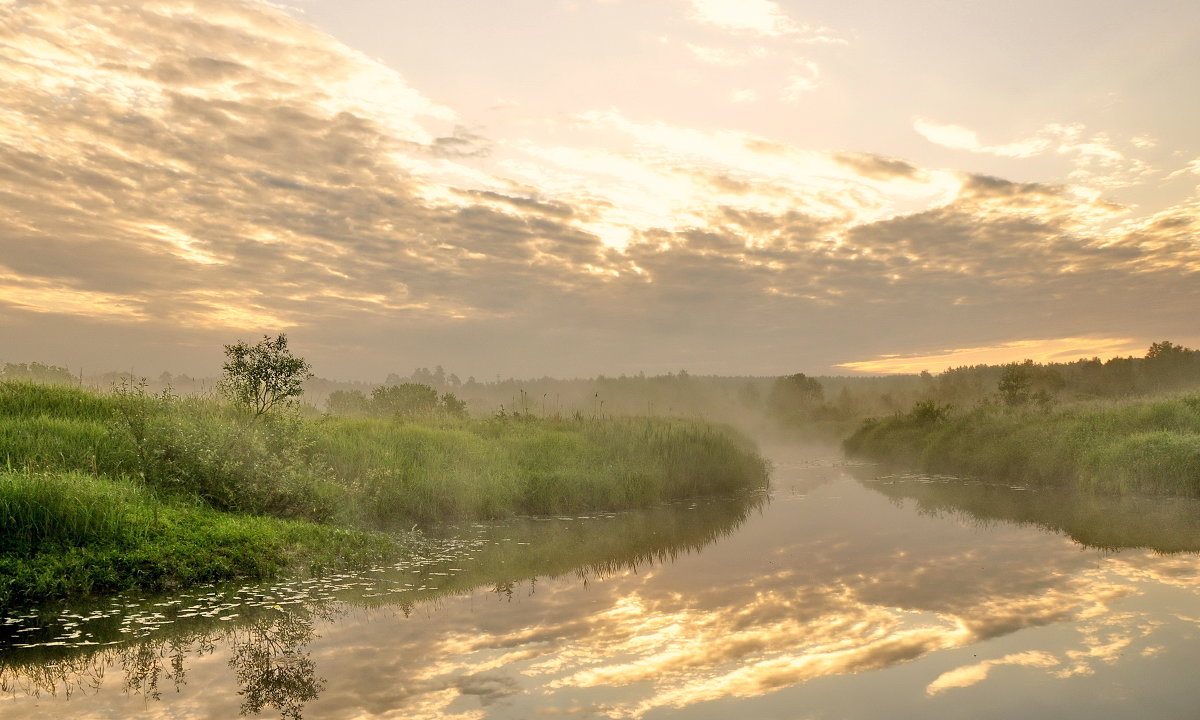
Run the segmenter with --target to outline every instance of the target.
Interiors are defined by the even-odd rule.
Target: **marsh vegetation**
[[[107,593],[129,588],[168,588],[232,577],[270,577],[284,570],[307,571],[375,560],[401,550],[404,536],[392,531],[434,521],[633,507],[678,498],[731,493],[766,484],[766,467],[751,443],[729,429],[694,421],[653,419],[500,417],[403,419],[311,417],[288,411],[255,415],[215,398],[151,395],[135,387],[105,395],[65,386],[0,382],[0,501],[0,605],[82,593]]]

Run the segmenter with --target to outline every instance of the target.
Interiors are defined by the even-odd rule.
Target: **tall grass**
[[[436,426],[327,417],[321,424],[315,444],[316,455],[329,463],[335,476],[353,482],[366,514],[373,522],[386,523],[389,519],[422,522],[459,518],[492,518],[517,514],[550,514],[580,510],[625,508],[685,497],[729,493],[766,484],[766,465],[749,443],[731,431],[693,422],[658,419],[552,419],[509,416],[484,420],[446,421]]]
[[[301,546],[294,554],[302,561],[323,561],[335,541],[373,548],[385,539],[341,529],[392,529],[444,520],[634,507],[672,499],[731,492],[766,485],[766,466],[751,444],[730,430],[690,421],[650,419],[551,419],[509,415],[494,418],[417,423],[375,419],[311,418],[282,414],[254,418],[211,399],[147,395],[134,389],[103,396],[74,388],[0,382],[0,574],[0,598],[56,596],[70,586],[82,591],[165,586],[239,575],[268,576],[286,565],[288,538]]]
[[[1082,405],[1051,410],[1023,410],[986,406],[962,414],[924,420],[911,413],[866,423],[844,443],[848,452],[938,472],[950,472],[1041,485],[1057,485],[1116,492],[1146,492],[1200,497],[1200,396],[1181,396],[1162,399]]]
[[[233,578],[269,578],[285,570],[312,570],[375,560],[395,550],[396,541],[381,535],[266,517],[219,512],[200,505],[162,501],[154,491],[128,479],[113,479],[78,473],[0,471],[0,607],[70,595],[108,593],[130,589],[159,590]]]

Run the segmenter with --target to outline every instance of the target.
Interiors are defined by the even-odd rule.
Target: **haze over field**
[[[521,3],[178,0],[139,3],[0,0],[0,360],[39,360],[76,368],[213,373],[224,342],[284,331],[321,376],[361,379],[439,363],[465,376],[664,372],[785,374],[941,370],[950,365],[1143,353],[1155,339],[1200,344],[1200,137],[1195,133],[1200,69],[1200,4],[1185,2],[843,3],[743,0],[550,0]]]

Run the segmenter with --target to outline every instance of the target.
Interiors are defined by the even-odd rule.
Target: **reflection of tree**
[[[302,612],[281,611],[273,622],[257,623],[244,629],[244,635],[232,642],[232,656],[228,663],[234,669],[243,699],[241,709],[242,715],[257,714],[267,707],[277,708],[284,718],[299,720],[305,704],[317,698],[326,681],[316,675],[314,662],[303,647],[315,637],[312,621]]]
[[[161,678],[170,681],[177,693],[186,683],[186,660],[192,656],[201,657],[215,651],[214,636],[201,632],[193,632],[162,639],[150,639],[124,648],[118,653],[125,674],[124,689],[127,693],[141,694],[150,699],[159,700],[161,696],[159,685]]]
[[[88,651],[46,647],[0,660],[0,693],[19,693],[33,697],[52,696],[69,697],[77,692],[90,693],[98,692],[109,664],[119,664],[124,672],[123,690],[128,694],[139,694],[151,700],[161,700],[162,688],[169,683],[177,693],[186,683],[187,661],[215,653],[218,645],[230,647],[230,660],[243,700],[241,714],[258,714],[266,708],[277,708],[284,718],[299,720],[305,704],[317,698],[326,682],[315,674],[315,665],[304,648],[315,636],[313,616],[327,618],[328,612],[317,607],[308,609],[272,609],[233,627],[223,623],[198,629],[180,629],[171,634],[143,638],[124,645]]]
[[[34,697],[40,697],[44,695],[70,697],[77,692],[95,692],[100,686],[104,673],[104,660],[94,655],[62,658],[51,662],[36,656],[28,662],[0,662],[0,692],[7,694],[21,693]]]

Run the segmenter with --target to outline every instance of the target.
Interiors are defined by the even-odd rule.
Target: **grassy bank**
[[[287,571],[363,563],[397,551],[398,535],[378,532],[436,521],[635,507],[670,499],[728,493],[765,484],[767,469],[751,444],[728,430],[690,421],[651,419],[551,419],[512,415],[422,423],[277,414],[256,419],[214,400],[147,395],[136,391],[106,395],[27,383],[0,384],[0,605],[133,588],[161,589],[236,577],[266,578]]]
[[[1031,484],[1113,492],[1142,492],[1200,497],[1200,396],[1191,395],[1151,400],[1136,400],[1041,410],[985,406],[961,414],[930,403],[919,403],[909,413],[868,421],[844,442],[848,453],[926,470]]]
[[[402,540],[390,536],[291,520],[222,512],[180,499],[164,501],[136,482],[75,473],[0,472],[0,607],[78,595],[104,595],[129,590],[165,590],[240,577],[270,578],[284,571],[316,571],[381,559],[402,549]]]

